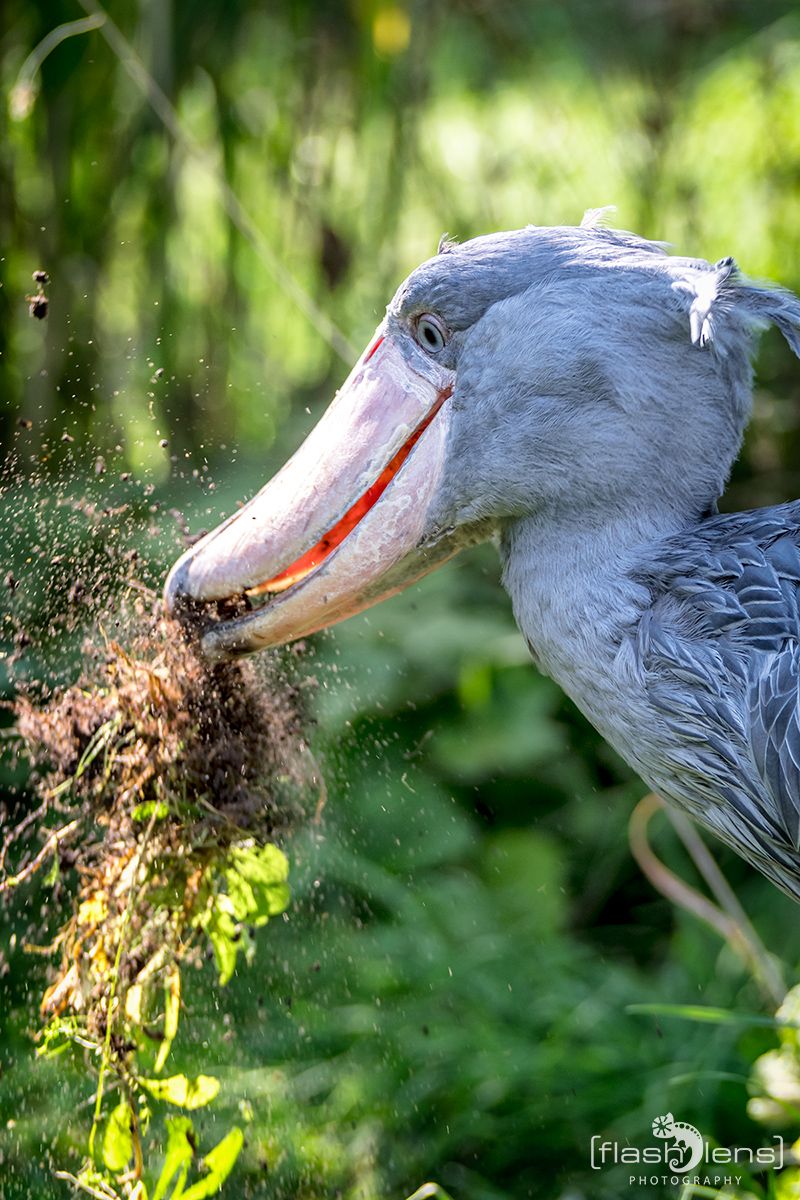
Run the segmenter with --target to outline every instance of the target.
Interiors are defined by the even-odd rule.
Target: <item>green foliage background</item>
[[[789,0],[568,0],[421,3],[417,0],[113,0],[107,9],[177,111],[185,138],[174,140],[98,30],[63,42],[43,62],[37,96],[16,87],[26,56],[53,27],[86,15],[74,0],[52,0],[7,11],[0,35],[0,164],[0,428],[7,457],[2,489],[3,568],[19,578],[14,610],[40,631],[63,604],[70,580],[52,559],[98,556],[97,540],[62,502],[86,489],[103,505],[132,507],[104,537],[139,546],[145,575],[156,582],[179,546],[176,534],[149,507],[179,505],[194,530],[208,525],[267,477],[314,422],[346,371],[340,357],[286,291],[284,269],[360,349],[397,284],[448,233],[459,238],[521,224],[577,223],[585,207],[617,204],[615,223],[711,259],[733,253],[745,271],[800,288],[800,14]],[[753,1060],[776,1043],[771,1030],[730,1021],[710,1026],[628,1012],[633,1003],[712,1004],[736,1014],[767,1009],[732,950],[653,892],[628,856],[626,822],[642,788],[556,689],[529,665],[488,549],[473,552],[405,595],[317,640],[301,668],[316,677],[314,738],[331,794],[323,830],[301,835],[291,847],[294,903],[287,920],[259,934],[259,955],[219,993],[210,972],[198,978],[175,1052],[177,1070],[212,1070],[224,1080],[219,1129],[247,1120],[247,1144],[230,1194],[267,1198],[399,1199],[433,1176],[460,1200],[634,1196],[625,1171],[591,1172],[587,1151],[592,1134],[642,1143],[656,1114],[671,1111],[723,1145],[766,1137],[747,1108]],[[0,984],[0,1197],[59,1196],[51,1166],[77,1162],[87,1114],[85,1080],[33,1059],[28,1036],[43,970],[20,946],[48,908],[44,892],[6,916]],[[726,502],[729,507],[769,503],[800,495],[800,366],[771,334],[763,342],[754,422]],[[800,950],[798,910],[730,854],[714,850],[766,943],[794,983]],[[75,643],[59,640],[27,654],[26,674],[75,668]],[[49,319],[31,321],[25,301],[35,267],[51,272]],[[263,241],[243,235],[220,204],[219,179],[235,192]],[[677,871],[693,874],[667,827],[659,829],[658,851]],[[785,1133],[797,1137],[797,1092],[784,1107]]]

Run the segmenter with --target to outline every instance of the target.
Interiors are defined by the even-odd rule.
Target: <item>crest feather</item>
[[[610,221],[611,215],[616,212],[616,205],[607,205],[600,207],[587,209],[584,213],[580,223],[580,228],[587,229],[607,227]]]
[[[736,314],[755,327],[773,324],[781,333],[795,354],[800,358],[800,300],[788,290],[747,280],[740,272],[734,259],[726,256],[709,269],[692,273],[691,277],[676,281],[672,287],[688,299],[691,340],[703,349],[717,340],[720,324],[728,313]]]

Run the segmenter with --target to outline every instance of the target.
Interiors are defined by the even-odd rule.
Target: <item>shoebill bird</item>
[[[171,609],[242,598],[248,611],[208,625],[201,644],[209,659],[222,660],[311,634],[396,593],[472,543],[494,539],[517,623],[540,670],[553,677],[648,786],[725,841],[793,897],[800,898],[800,502],[719,516],[716,505],[740,446],[751,407],[751,354],[757,330],[772,322],[800,355],[800,302],[787,291],[748,283],[729,257],[716,263],[669,255],[657,244],[603,226],[589,213],[580,227],[526,228],[441,247],[399,287],[365,352],[322,419],[290,461],[251,501],[185,553],[170,572],[165,593]]]

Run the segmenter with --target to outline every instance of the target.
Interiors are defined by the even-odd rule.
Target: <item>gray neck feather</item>
[[[503,583],[511,598],[515,617],[538,666],[556,681],[609,740],[625,753],[625,729],[630,721],[629,705],[637,703],[636,664],[626,652],[627,634],[636,625],[650,599],[646,589],[632,580],[630,572],[639,559],[648,557],[648,546],[680,529],[683,523],[672,515],[642,512],[621,517],[595,528],[571,512],[556,520],[553,514],[529,516],[506,524],[499,546],[503,569]],[[624,697],[625,712],[619,700]]]

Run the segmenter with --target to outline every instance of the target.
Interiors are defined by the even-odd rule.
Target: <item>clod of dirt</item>
[[[101,651],[87,647],[88,665],[77,685],[56,690],[44,701],[24,694],[16,702],[17,731],[31,766],[38,807],[8,836],[0,854],[0,891],[9,889],[57,856],[61,873],[78,878],[72,914],[53,943],[62,963],[42,1003],[45,1014],[78,1014],[87,1037],[100,1037],[106,1024],[110,965],[119,997],[144,978],[154,982],[186,960],[202,929],[213,934],[219,891],[231,886],[231,864],[237,855],[253,855],[306,817],[310,757],[303,738],[297,691],[274,673],[246,662],[209,667],[185,639],[181,628],[156,608],[125,648],[110,639]],[[28,845],[15,875],[3,877],[7,856],[37,828],[39,847]]]
[[[49,302],[47,297],[43,295],[40,295],[29,298],[29,315],[34,318],[41,320],[47,317],[49,308]]]
[[[197,655],[177,623],[157,614],[127,650],[112,640],[76,686],[57,691],[43,706],[24,696],[17,701],[17,727],[46,792],[68,783],[73,800],[83,804],[87,816],[118,824],[129,819],[129,803],[164,802],[186,826],[202,811],[202,824],[234,825],[265,836],[290,821],[290,815],[276,807],[273,782],[277,773],[298,778],[298,757],[303,746],[295,692],[283,682],[260,678],[251,662],[208,667]],[[94,741],[101,739],[104,749],[87,762]]]
[[[50,282],[49,274],[44,269],[38,269],[32,273],[32,277],[37,286],[36,294],[26,297],[29,307],[29,316],[38,319],[44,319],[48,314],[49,302],[44,290],[46,285]]]

